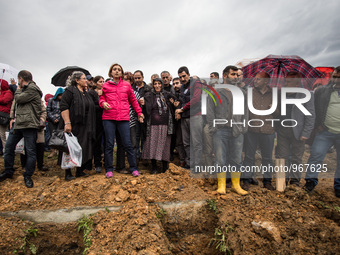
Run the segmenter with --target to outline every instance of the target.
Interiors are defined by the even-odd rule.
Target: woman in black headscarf
[[[142,159],[151,159],[152,165],[152,173],[154,174],[160,172],[157,168],[157,160],[162,161],[162,165],[163,167],[162,172],[166,171],[168,167],[168,163],[170,159],[170,154],[171,134],[173,134],[173,120],[172,116],[174,116],[173,107],[170,101],[170,98],[176,99],[171,93],[163,90],[163,81],[159,78],[155,78],[152,83],[152,90],[144,95],[144,101],[143,110],[146,120],[146,124],[147,128],[146,133],[146,140],[144,144]]]

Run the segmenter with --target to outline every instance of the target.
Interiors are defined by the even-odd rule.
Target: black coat
[[[78,141],[82,148],[82,160],[83,164],[85,163],[93,157],[93,150],[92,145],[95,138],[95,118],[96,120],[95,106],[91,97],[87,92],[82,93],[75,86],[71,86],[67,88],[63,94],[60,105],[61,113],[65,110],[69,110],[69,112],[73,135],[77,137]],[[60,129],[64,129],[64,121],[61,117],[61,120],[59,126]]]
[[[152,90],[146,93],[145,93],[144,97],[145,103],[143,107],[142,106],[143,113],[145,117],[145,122],[147,125],[147,130],[146,134],[148,135],[148,130],[150,125],[151,119],[151,114],[152,106],[156,96],[155,92]],[[172,94],[170,92],[166,91],[163,90],[162,92],[169,110],[168,130],[168,134],[173,134],[173,120],[172,116],[174,116],[174,110],[173,106],[170,101],[170,98],[172,98],[176,101],[176,97]]]

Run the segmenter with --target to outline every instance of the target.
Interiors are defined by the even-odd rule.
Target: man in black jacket
[[[191,77],[188,68],[185,66],[183,66],[178,69],[178,73],[180,80],[182,84],[180,98],[182,105],[181,109],[176,109],[176,114],[181,114],[181,127],[184,147],[186,155],[185,163],[186,163],[185,168],[189,169],[201,165],[202,147],[202,134],[203,124],[201,112],[201,82],[198,80]]]
[[[311,154],[308,161],[308,167],[305,179],[306,179],[306,184],[303,188],[309,192],[313,190],[318,183],[318,173],[327,171],[328,170],[326,165],[322,163],[325,156],[329,148],[334,144],[337,151],[337,166],[334,179],[334,187],[336,196],[340,198],[340,158],[338,154],[340,151],[340,80],[340,66],[335,68],[329,84],[318,88],[315,92],[316,128],[318,133],[316,135],[311,150]]]
[[[134,83],[132,87],[134,91],[138,92],[140,98],[143,100],[144,98],[145,93],[151,90],[151,87],[144,82],[144,76],[142,71],[137,69],[134,73]],[[145,138],[145,124],[143,123],[136,122],[136,148],[137,166],[141,157]]]

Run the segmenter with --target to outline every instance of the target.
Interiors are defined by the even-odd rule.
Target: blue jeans
[[[243,164],[245,166],[255,166],[255,156],[257,147],[259,146],[261,152],[262,162],[261,162],[263,166],[273,166],[272,156],[274,144],[275,134],[264,134],[260,133],[248,132],[245,136],[245,156]],[[243,181],[250,183],[252,178],[254,177],[255,171],[247,171],[242,174]],[[272,172],[267,171],[263,173],[263,183],[271,183],[272,177]]]
[[[129,121],[103,120],[103,125],[105,133],[106,144],[105,149],[105,166],[106,172],[113,172],[113,151],[115,140],[115,134],[117,129],[120,135],[123,147],[127,154],[127,158],[129,163],[131,172],[137,170],[136,160],[130,137],[130,132]]]
[[[310,156],[308,160],[308,166],[314,165],[314,170],[312,167],[308,167],[305,177],[306,181],[313,181],[316,186],[318,183],[318,171],[315,171],[322,163],[327,152],[330,147],[334,144],[336,149],[337,157],[337,167],[335,172],[334,183],[334,190],[340,190],[340,134],[335,134],[325,130],[316,134],[311,150]]]
[[[14,129],[12,128],[9,133],[8,139],[7,139],[5,147],[4,164],[5,162],[5,171],[13,176],[15,170],[14,169],[15,149],[18,142],[24,137],[25,152],[27,157],[25,168],[24,176],[31,176],[34,174],[36,163],[36,147],[37,133],[37,129],[30,128],[26,129]]]
[[[241,167],[242,159],[243,141],[244,137],[243,134],[233,138],[231,128],[222,128],[217,130],[213,137],[213,142],[215,158],[216,159],[215,163],[222,167],[224,166],[229,168],[229,164],[231,169],[233,169],[239,172]]]

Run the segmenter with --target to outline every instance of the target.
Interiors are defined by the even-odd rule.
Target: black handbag
[[[10,115],[8,113],[2,112],[0,110],[0,125],[8,125],[10,121]]]
[[[57,150],[68,153],[69,151],[65,137],[64,132],[64,130],[60,130],[56,129],[57,130],[53,130],[52,134],[49,141],[49,147],[50,147]]]

